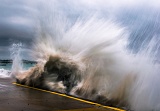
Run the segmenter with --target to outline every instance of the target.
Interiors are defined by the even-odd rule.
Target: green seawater
[[[12,63],[4,63],[2,64],[1,62],[0,67],[0,69],[11,70],[12,66]],[[22,65],[24,70],[26,70],[34,66],[35,65],[37,64],[29,63],[23,63],[23,65]]]

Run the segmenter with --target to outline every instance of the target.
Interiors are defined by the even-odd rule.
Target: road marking
[[[24,87],[37,90],[49,93],[61,96],[65,97],[79,101],[90,104],[104,108],[106,108],[117,111],[126,111],[118,108],[107,106],[102,105],[98,103],[96,103],[89,101],[78,98],[64,94],[59,93],[57,92],[49,91],[37,88],[28,86],[27,85],[23,85],[13,82],[15,83],[11,83],[15,85]],[[61,111],[62,111],[62,110],[61,109]],[[73,111],[74,111],[74,110],[73,109]]]
[[[114,111],[112,109],[108,109],[104,108],[100,107],[102,108],[87,108],[79,109],[75,109],[63,110],[55,110],[58,111]]]

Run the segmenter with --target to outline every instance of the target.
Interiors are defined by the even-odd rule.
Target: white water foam
[[[34,55],[36,55],[37,60],[43,61],[47,61],[50,55],[62,55],[70,58],[74,60],[80,60],[83,68],[87,70],[84,75],[85,75],[81,83],[76,87],[72,91],[70,94],[77,96],[74,92],[76,88],[83,89],[84,93],[87,93],[94,89],[98,90],[98,95],[102,95],[109,99],[115,99],[121,101],[126,101],[130,108],[138,111],[155,110],[159,110],[160,98],[159,94],[160,90],[160,86],[158,84],[160,79],[159,76],[160,68],[159,64],[155,64],[153,61],[157,58],[154,58],[155,53],[153,53],[155,48],[160,46],[154,46],[159,42],[154,40],[151,41],[146,49],[142,49],[139,53],[133,55],[127,47],[129,34],[129,31],[115,22],[110,20],[97,19],[93,17],[86,21],[80,19],[77,21],[70,27],[62,33],[60,33],[61,39],[55,33],[53,37],[43,30],[40,30],[40,32],[36,42],[34,45],[36,50]],[[61,32],[61,26],[59,26],[59,32]],[[89,99],[93,99],[95,97],[89,97]],[[58,26],[58,24],[55,25]]]
[[[12,61],[12,65],[11,72],[12,72],[11,76],[13,76],[17,74],[17,72],[22,71],[23,70],[23,66],[21,58],[21,51],[22,43],[16,43],[18,44],[13,43],[11,49],[10,47]]]
[[[3,69],[0,69],[0,78],[6,78],[10,77],[11,71]]]

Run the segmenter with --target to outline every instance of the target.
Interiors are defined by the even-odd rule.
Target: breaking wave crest
[[[0,69],[0,78],[6,78],[10,77],[10,75],[11,71],[3,69]]]
[[[159,76],[159,65],[155,60],[157,61],[154,55],[153,51],[158,51],[158,41],[153,38],[146,49],[144,49],[135,54],[131,50],[127,48],[129,41],[130,32],[127,29],[116,22],[110,19],[110,20],[99,19],[95,17],[91,17],[90,19],[86,20],[82,19],[78,19],[73,23],[69,23],[69,21],[58,21],[59,19],[53,24],[51,24],[55,26],[55,32],[50,33],[45,29],[44,25],[39,25],[37,30],[37,36],[35,41],[33,45],[33,57],[38,62],[37,65],[25,71],[21,71],[17,72],[16,78],[18,83],[24,84],[32,86],[68,94],[79,97],[99,102],[103,104],[108,105],[120,107],[127,107],[127,108],[139,111],[142,110],[156,110],[160,109],[160,97],[159,95],[160,91],[160,87],[158,84],[160,79]],[[64,23],[63,28],[60,23]]]

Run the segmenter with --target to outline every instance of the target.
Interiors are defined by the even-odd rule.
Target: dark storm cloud
[[[24,44],[25,44],[25,48],[30,48],[32,40],[34,39],[34,34],[36,30],[34,29],[39,18],[40,19],[44,19],[45,23],[46,24],[47,24],[46,19],[48,19],[53,13],[53,18],[59,14],[69,17],[69,19],[73,20],[73,21],[77,19],[77,17],[88,18],[85,16],[96,14],[101,15],[99,16],[103,18],[109,16],[107,17],[112,17],[118,19],[117,21],[124,24],[124,26],[132,27],[133,26],[138,27],[134,25],[138,25],[143,23],[141,23],[142,20],[145,25],[145,21],[147,21],[151,15],[147,15],[151,13],[152,13],[150,10],[156,9],[156,11],[152,11],[155,13],[158,9],[159,10],[160,3],[156,0],[148,0],[148,3],[144,0],[138,1],[140,0],[121,0],[121,2],[117,2],[120,0],[78,0],[80,1],[74,0],[0,0],[0,58],[1,60],[1,55],[5,55],[4,53],[7,52],[6,55],[9,55],[7,51],[13,42],[14,43],[20,42]],[[157,19],[157,21],[159,21],[159,17],[155,17],[155,15],[160,15],[159,13],[151,16],[151,22],[153,18]],[[152,26],[157,28],[160,23],[156,22],[152,24],[159,24],[157,25]],[[143,7],[143,10],[148,9],[146,14],[141,8]],[[137,31],[136,29],[130,29],[133,30],[133,33]],[[48,27],[53,24],[48,23]],[[135,12],[135,16],[133,16],[134,14]],[[140,21],[140,24],[139,22],[135,21]],[[54,29],[54,24],[53,27]]]
[[[3,43],[3,45],[8,45],[8,43],[4,44],[4,42],[21,41],[28,43],[29,40],[32,40],[34,34],[32,30],[30,30],[30,27],[23,26],[19,25],[15,25],[9,24],[10,25],[5,24],[3,25],[1,25],[0,28],[0,45],[1,47]]]
[[[32,5],[30,5],[30,2],[33,3],[29,0],[0,0],[0,59],[3,58],[10,58],[9,49],[11,47],[12,43],[16,43],[20,42],[23,43],[26,48],[29,48],[34,36],[34,22],[33,16],[36,10],[37,9],[32,8]]]
[[[0,4],[0,37],[9,36],[15,37],[20,36],[24,37],[28,37],[30,36],[26,36],[31,32],[32,33],[31,31],[33,26],[33,18],[31,18],[32,15],[31,10],[30,8],[26,6],[25,2],[21,2],[20,0],[2,0]]]

